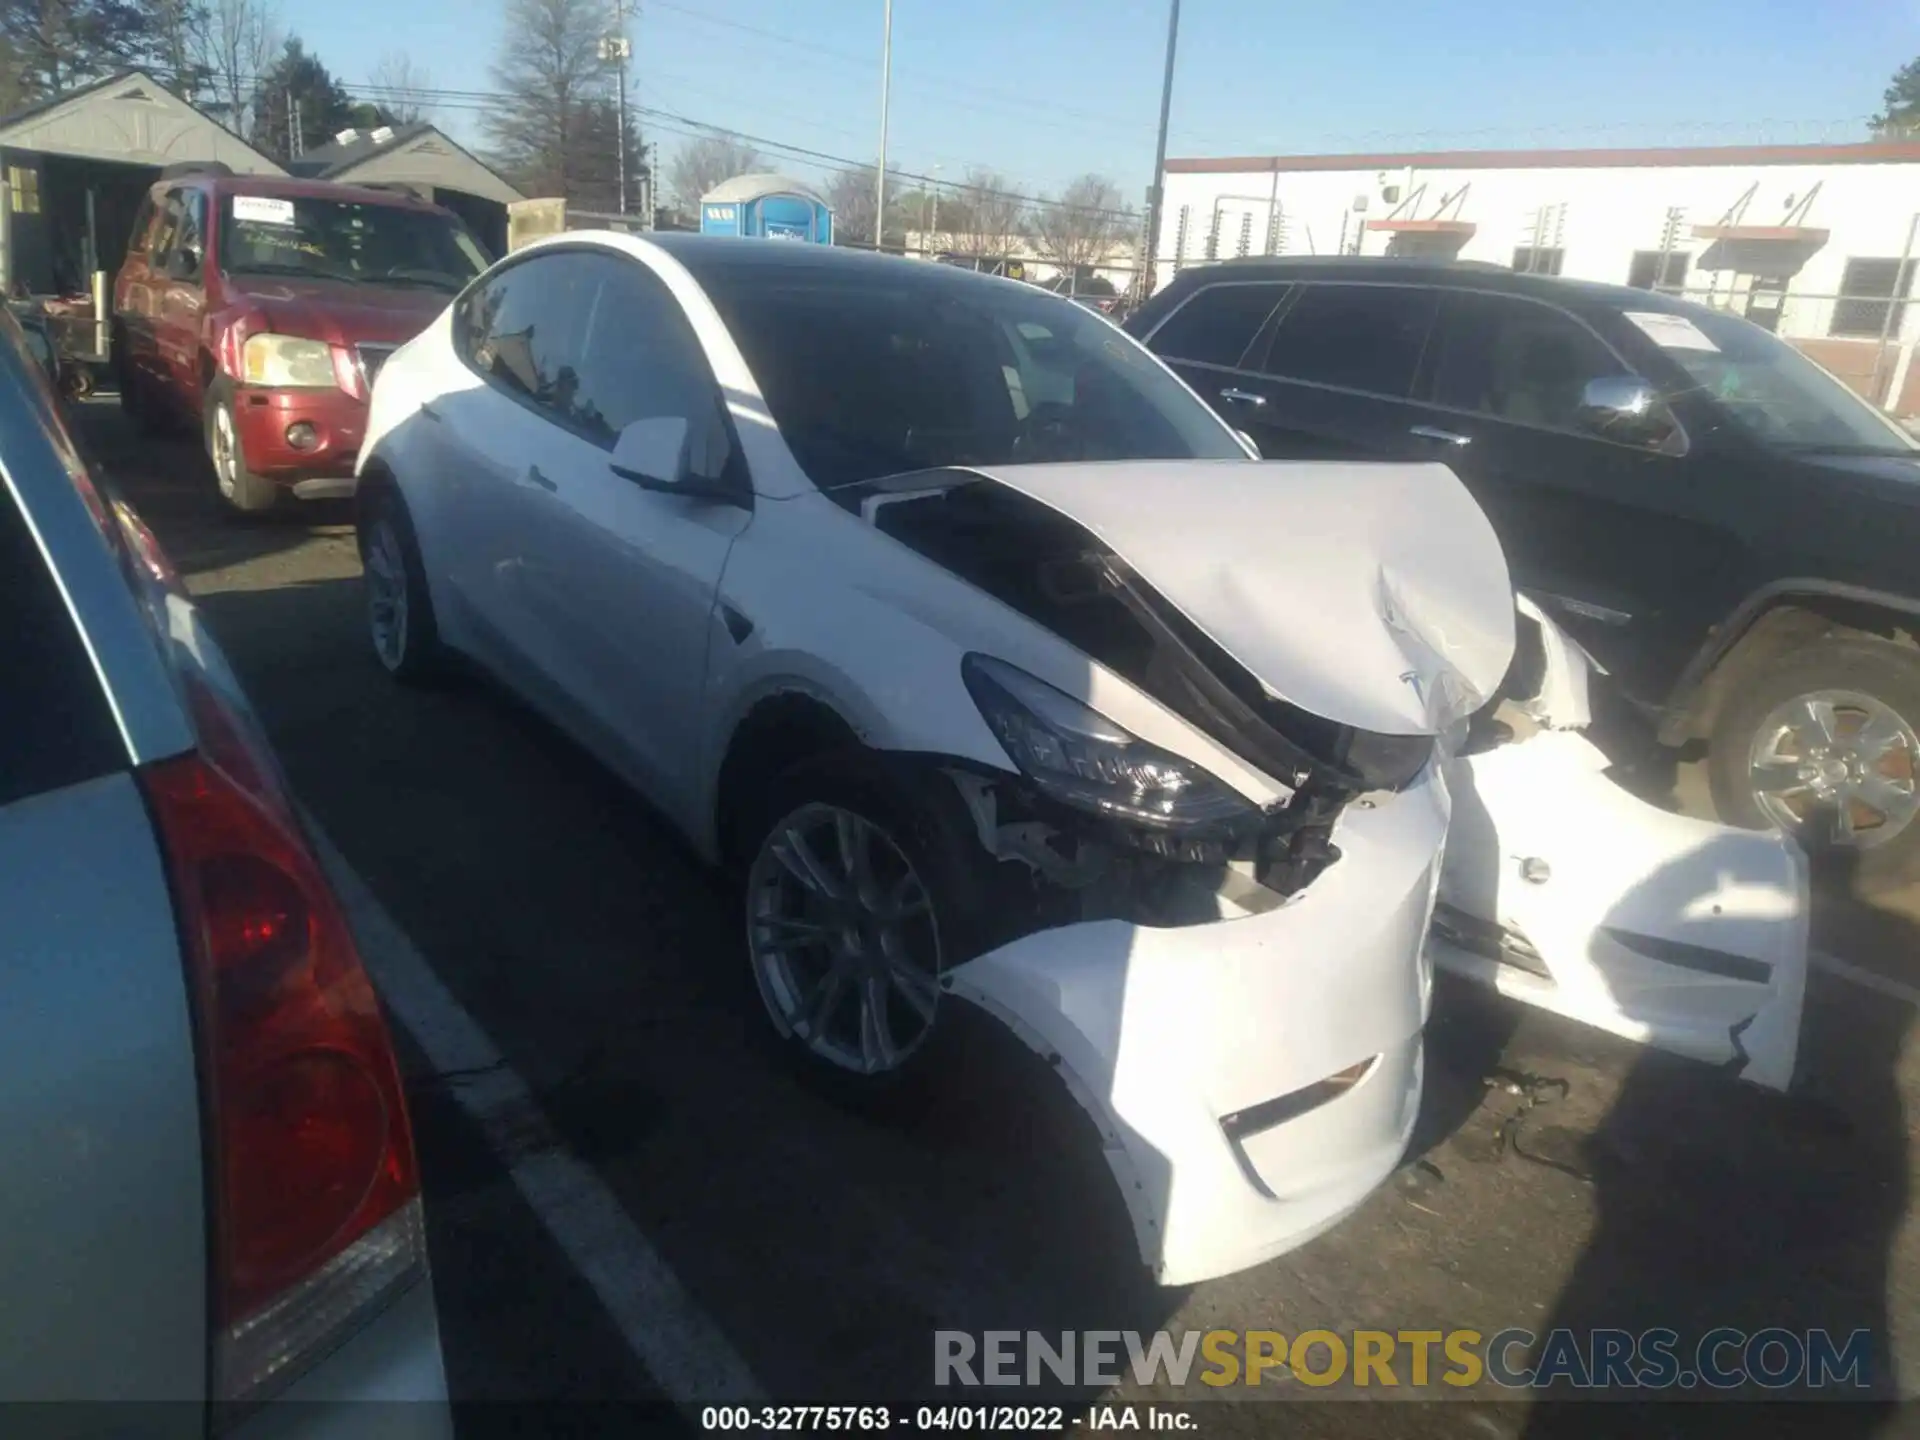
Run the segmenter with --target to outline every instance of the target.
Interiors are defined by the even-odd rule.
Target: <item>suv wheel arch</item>
[[[1868,636],[1914,643],[1920,638],[1920,598],[1809,578],[1795,578],[1770,584],[1753,593],[1709,635],[1674,685],[1660,723],[1659,740],[1672,747],[1710,735],[1731,683],[1744,672],[1830,636]]]

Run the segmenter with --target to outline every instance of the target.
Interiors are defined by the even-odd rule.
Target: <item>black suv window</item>
[[[1546,304],[1494,294],[1460,293],[1448,295],[1439,343],[1433,395],[1435,404],[1546,428],[1576,432],[1579,406],[1586,383],[1596,378],[1631,373],[1606,345],[1572,316]]]
[[[577,339],[596,289],[596,280],[582,268],[579,252],[563,251],[532,258],[499,271],[465,298],[456,328],[456,339],[465,360],[504,389],[541,404],[567,406],[579,380],[571,365]]]
[[[26,522],[5,486],[0,484],[0,718],[0,806],[112,772],[124,765],[124,748],[94,668],[65,603]]]
[[[1436,291],[1408,286],[1307,284],[1284,315],[1261,370],[1274,376],[1399,398],[1410,394],[1437,305]]]
[[[1177,309],[1152,335],[1149,346],[1162,357],[1235,368],[1287,288],[1283,283],[1228,283],[1206,285]]]

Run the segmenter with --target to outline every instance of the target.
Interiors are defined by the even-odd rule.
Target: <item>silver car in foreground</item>
[[[282,1435],[451,1434],[440,1342],[427,1269],[417,1165],[394,1050],[345,917],[234,680],[150,534],[83,465],[14,321],[0,316],[0,1082],[0,1301],[11,1321],[0,1344],[0,1402],[12,1417],[64,1433]],[[383,1401],[375,1408],[282,1401]]]

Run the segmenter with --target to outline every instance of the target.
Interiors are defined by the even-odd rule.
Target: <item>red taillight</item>
[[[229,715],[220,715],[210,737],[238,776],[201,751],[147,767],[141,773],[168,855],[194,991],[213,1159],[216,1368],[225,1400],[256,1393],[399,1283],[412,1280],[425,1254],[419,1233],[417,1171],[397,1065],[375,996],[341,907],[288,810]],[[221,702],[201,690],[193,707],[204,729]]]

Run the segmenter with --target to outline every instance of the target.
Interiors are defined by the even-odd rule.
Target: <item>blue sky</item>
[[[1170,155],[1858,139],[1892,71],[1920,53],[1920,0],[1615,0],[1603,7],[1552,0],[1375,0],[1363,6],[1276,0],[1183,0]],[[894,0],[893,96],[889,159],[906,169],[956,178],[974,163],[1043,191],[1089,169],[1111,175],[1136,203],[1149,178],[1166,26],[1165,0]],[[851,158],[871,159],[877,140],[883,0],[639,0],[632,91],[639,102],[707,123]],[[486,90],[503,32],[499,0],[302,0],[284,5],[283,20],[350,86],[365,80],[385,50],[405,50],[443,89]],[[434,117],[462,139],[475,138],[473,113],[449,107]],[[668,157],[682,138],[656,126],[650,134]]]

